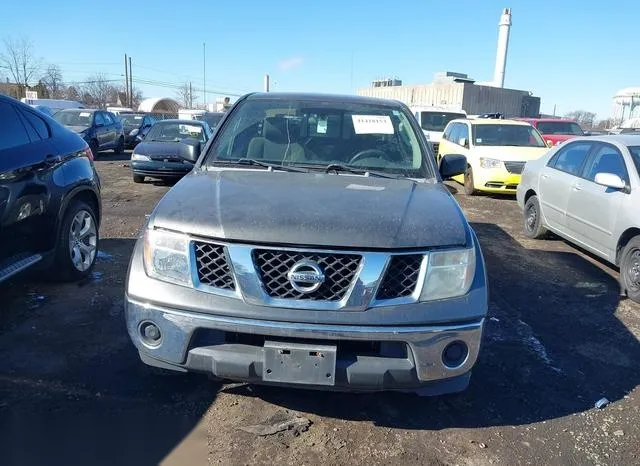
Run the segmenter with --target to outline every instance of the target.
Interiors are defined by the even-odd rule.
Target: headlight
[[[185,235],[157,230],[146,229],[144,240],[144,258],[145,270],[150,277],[181,284],[188,285],[192,284],[189,254],[189,238]]]
[[[133,153],[131,157],[131,160],[134,161],[149,161],[151,160],[150,157],[142,154],[139,154]]]
[[[502,168],[503,164],[504,163],[500,160],[491,158],[485,158],[481,157],[480,160],[480,165],[482,168],[489,169]]]
[[[429,254],[427,269],[420,297],[420,301],[428,301],[455,297],[464,295],[468,292],[473,281],[475,270],[475,248],[444,251],[434,251]]]

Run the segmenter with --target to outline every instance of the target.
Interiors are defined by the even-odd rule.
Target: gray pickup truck
[[[192,172],[175,185],[156,206],[136,244],[131,260],[126,287],[126,316],[128,332],[145,364],[178,371],[200,371],[218,378],[258,383],[347,390],[402,390],[434,395],[465,390],[478,355],[487,308],[487,281],[483,257],[476,235],[442,180],[464,172],[467,163],[463,156],[447,155],[438,168],[422,131],[406,106],[397,102],[351,96],[265,93],[242,97],[223,118],[215,135],[204,148]]]

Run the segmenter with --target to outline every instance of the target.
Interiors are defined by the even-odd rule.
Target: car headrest
[[[300,125],[291,123],[288,119],[281,116],[277,116],[275,117],[268,117],[264,119],[263,128],[263,136],[268,140],[279,143],[296,142],[300,139]]]

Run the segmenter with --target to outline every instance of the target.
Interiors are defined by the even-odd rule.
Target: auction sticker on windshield
[[[89,117],[90,115],[90,113],[88,112],[80,112],[79,116],[82,117]]]
[[[394,134],[394,130],[391,118],[387,115],[352,115],[352,119],[354,127],[355,134]]]

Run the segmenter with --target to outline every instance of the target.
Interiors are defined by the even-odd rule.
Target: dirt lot
[[[103,215],[101,254],[92,278],[81,284],[55,285],[34,277],[0,286],[0,465],[60,464],[71,465],[179,464],[373,464],[640,464],[640,307],[618,296],[617,272],[560,240],[527,241],[521,232],[519,211],[513,199],[483,196],[471,198],[455,194],[480,237],[489,273],[491,299],[485,344],[467,392],[433,399],[404,394],[346,394],[216,383],[203,376],[164,374],[143,366],[127,336],[123,316],[123,283],[135,236],[145,217],[169,187],[150,183],[134,186],[124,158],[107,155],[97,163],[103,182]],[[306,431],[295,430],[264,437],[238,430],[245,426],[271,422],[298,415],[313,422]],[[603,409],[595,409],[593,404],[604,396],[612,402]]]

